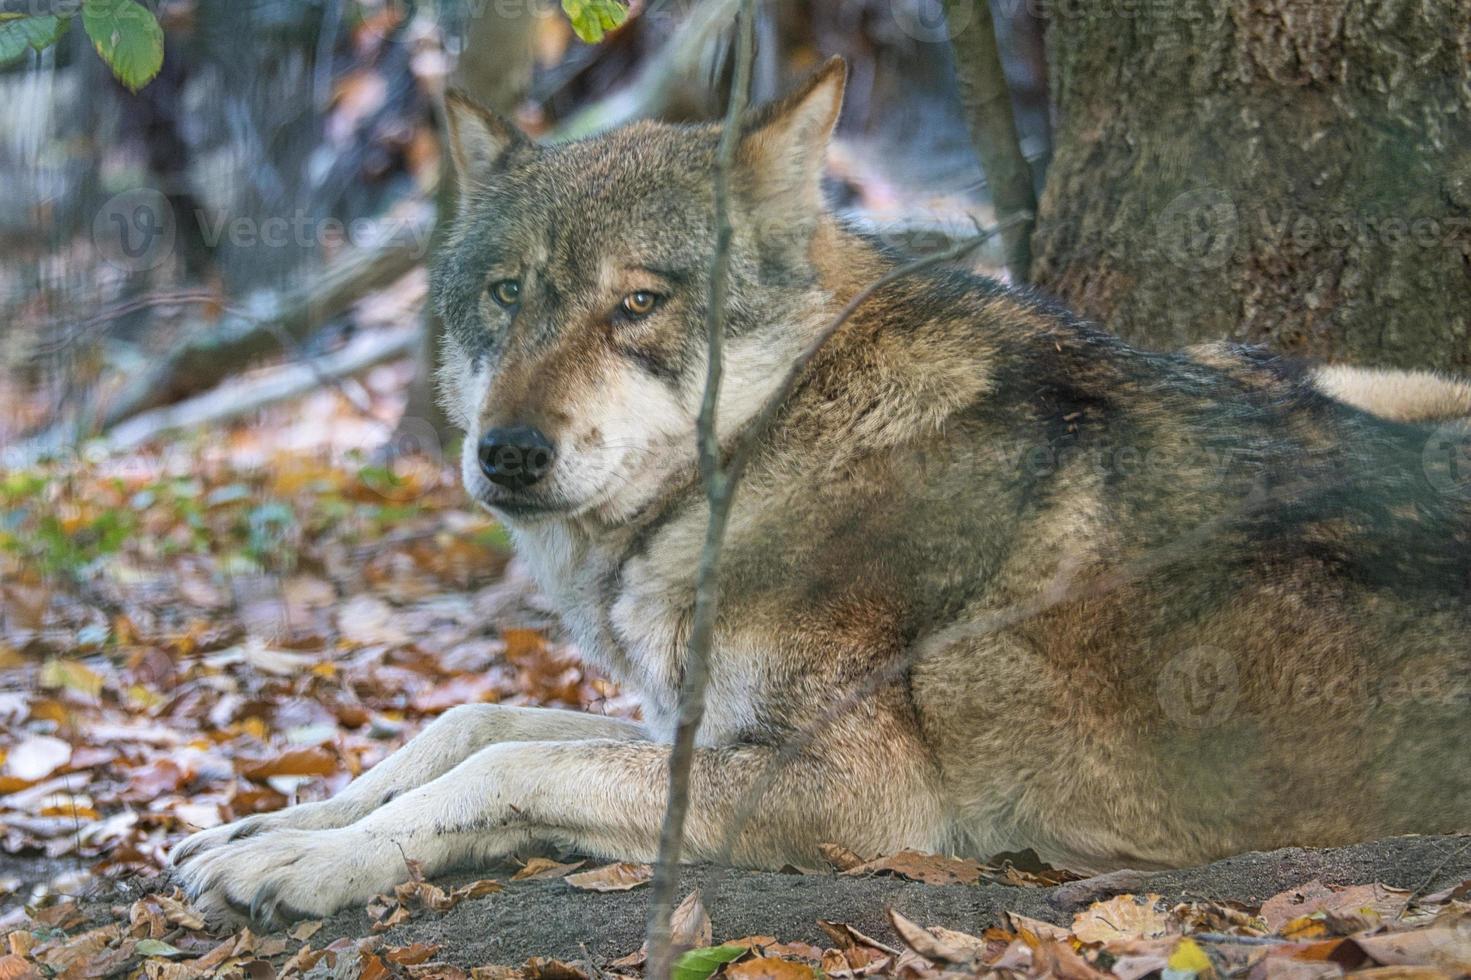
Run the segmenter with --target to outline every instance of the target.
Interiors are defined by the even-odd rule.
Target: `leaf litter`
[[[390,943],[384,934],[396,924],[502,890],[488,879],[445,890],[419,875],[369,904],[370,934],[315,944],[322,922],[298,923],[282,934],[213,936],[179,893],[157,880],[167,848],[192,830],[332,794],[455,704],[478,701],[555,706],[633,715],[632,704],[607,682],[586,670],[548,627],[547,610],[519,581],[501,529],[466,506],[451,468],[412,461],[384,470],[332,443],[355,408],[325,391],[305,413],[239,425],[213,439],[179,439],[147,457],[0,473],[0,848],[13,858],[64,859],[77,869],[42,881],[0,879],[1,977],[315,977],[589,980],[640,974],[644,950],[602,964],[535,957],[519,965],[453,966],[438,942]],[[1471,881],[1424,896],[1373,884],[1342,888],[1311,880],[1251,907],[1198,901],[1171,905],[1156,895],[1117,895],[1083,909],[1067,927],[1012,914],[973,933],[926,925],[889,910],[892,943],[825,921],[826,946],[757,935],[724,940],[696,891],[676,914],[679,980],[977,976],[1144,977],[1445,977],[1471,974]],[[983,863],[910,851],[869,858],[826,844],[822,856],[842,876],[888,875],[928,885],[1047,887],[1078,878],[1022,852]],[[564,878],[568,887],[601,892],[637,888],[649,879],[647,865],[615,864],[592,868],[544,857],[528,859],[515,880]],[[99,879],[140,879],[153,889],[104,916],[80,897]]]

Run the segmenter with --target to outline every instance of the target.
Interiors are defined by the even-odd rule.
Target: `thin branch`
[[[649,978],[663,980],[670,975],[672,952],[671,917],[677,886],[689,800],[689,787],[696,735],[702,721],[717,601],[717,581],[720,552],[736,483],[722,471],[716,420],[721,379],[732,229],[729,204],[731,177],[740,135],[740,124],[747,105],[754,54],[755,0],[741,0],[734,78],[718,152],[715,175],[715,249],[712,257],[707,312],[709,355],[706,385],[697,431],[699,459],[711,512],[699,567],[691,637],[685,661],[677,726],[669,762],[669,793],[651,896],[648,928]]]
[[[1031,240],[1037,206],[1032,173],[1019,145],[1009,89],[1005,79],[989,3],[985,0],[944,0],[961,99],[968,115],[972,140],[986,176],[997,218],[1007,229],[1003,234],[1007,270],[1015,283],[1028,282],[1031,259]]]

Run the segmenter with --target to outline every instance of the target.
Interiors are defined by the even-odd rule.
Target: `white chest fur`
[[[677,720],[678,701],[693,615],[699,534],[691,535],[693,521],[679,521],[660,531],[644,551],[624,561],[622,549],[595,543],[574,528],[558,524],[539,524],[513,532],[517,549],[575,637],[583,656],[640,698],[646,727],[656,740],[671,740]],[[705,715],[697,741],[704,745],[732,742],[755,727],[762,688],[762,653],[726,629],[718,632],[712,654]]]

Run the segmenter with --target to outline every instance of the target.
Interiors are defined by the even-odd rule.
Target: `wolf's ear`
[[[822,207],[821,186],[826,153],[841,108],[848,70],[842,57],[832,57],[791,95],[759,109],[745,124],[738,155],[744,185],[759,210],[773,216],[790,215],[814,216]]]
[[[534,145],[511,122],[480,105],[462,91],[451,90],[446,95],[445,104],[450,149],[462,186],[482,181],[502,168],[515,151]]]

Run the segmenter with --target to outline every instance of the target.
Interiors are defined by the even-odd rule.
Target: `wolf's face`
[[[563,145],[535,146],[504,121],[455,95],[447,106],[461,193],[459,215],[434,268],[434,297],[447,328],[441,393],[451,417],[467,431],[462,472],[471,496],[512,519],[587,515],[616,523],[641,511],[668,480],[688,471],[696,457],[696,427],[706,376],[709,263],[716,246],[713,183],[720,131],[642,123],[599,138]],[[799,92],[759,113],[744,126],[732,182],[732,242],[720,432],[729,433],[750,417],[774,388],[826,307],[810,256],[822,213],[819,185],[824,151],[841,103],[842,64],[832,62]]]

